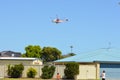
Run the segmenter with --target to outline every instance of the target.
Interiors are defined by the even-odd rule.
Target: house
[[[21,57],[21,53],[19,52],[7,51],[3,51],[1,52],[0,53],[0,57]]]
[[[57,65],[64,65],[64,63],[69,62],[78,62],[80,64],[79,67],[79,71],[80,71],[79,75],[76,76],[77,79],[81,80],[88,79],[95,80],[100,78],[100,75],[103,70],[105,70],[106,74],[106,79],[109,80],[119,80],[120,78],[120,49],[108,48],[103,48],[101,49],[100,49],[93,51],[85,53],[78,54],[74,56],[70,57],[55,61],[54,63]]]

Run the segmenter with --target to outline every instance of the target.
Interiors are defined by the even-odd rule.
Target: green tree
[[[41,57],[44,62],[48,62],[60,59],[61,57],[61,51],[56,48],[52,47],[44,47],[42,50],[42,56]]]
[[[61,56],[63,57],[61,58],[66,58],[69,57],[77,55],[73,53],[69,53]]]
[[[18,64],[14,65],[8,65],[8,71],[7,69],[8,73],[7,71],[8,76],[10,76],[12,78],[17,78],[21,77],[22,73],[23,69],[24,71],[24,66],[21,64]]]
[[[32,68],[29,68],[27,73],[27,77],[32,78],[34,78],[37,73],[36,69],[35,69],[31,67]]]
[[[26,53],[23,54],[22,57],[33,57],[40,58],[41,56],[41,52],[42,50],[40,46],[36,45],[32,46],[34,45],[30,45],[26,47],[25,48]]]
[[[64,71],[65,75],[67,79],[74,79],[74,78],[78,73],[79,75],[79,64],[75,62],[71,62],[69,63],[68,63],[65,65],[66,67]]]
[[[49,66],[47,65],[43,67],[42,70],[42,76],[40,76],[44,79],[49,79],[53,77],[55,71],[55,67],[53,66]]]

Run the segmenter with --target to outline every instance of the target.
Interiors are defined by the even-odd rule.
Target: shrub
[[[10,76],[12,78],[17,78],[21,77],[22,73],[23,69],[24,71],[24,66],[22,64],[19,64],[15,65],[8,65],[8,74],[7,72],[8,76]]]
[[[53,66],[44,66],[42,69],[42,76],[40,76],[44,79],[49,79],[53,77],[55,71],[55,67]]]
[[[67,79],[74,79],[75,75],[79,74],[79,64],[74,62],[69,62],[71,63],[68,63],[65,65],[66,67],[64,71],[65,75]]]
[[[32,78],[34,78],[37,73],[37,72],[34,68],[30,67],[32,68],[29,68],[27,73],[27,77]]]

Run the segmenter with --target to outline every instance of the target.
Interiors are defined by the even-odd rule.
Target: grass
[[[46,79],[34,78],[1,78],[0,80],[57,80],[55,79]],[[72,80],[70,79],[65,79],[68,80]],[[99,80],[101,79],[96,79]],[[64,80],[64,79],[63,78],[63,80]]]
[[[1,78],[0,80],[56,80],[54,79],[46,79],[34,78]]]
[[[55,79],[45,79],[33,78],[3,78],[5,79],[0,79],[1,80],[57,80]],[[63,80],[73,80],[71,79],[60,79]],[[99,80],[101,79],[96,79]]]

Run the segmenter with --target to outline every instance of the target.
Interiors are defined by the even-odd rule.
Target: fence
[[[24,70],[22,74],[22,77],[27,77],[27,72],[30,67],[34,68],[35,70],[36,68],[37,74],[35,77],[38,78],[40,78],[40,77],[42,74],[42,69],[44,65],[24,65]],[[57,73],[59,72],[62,77],[64,77],[64,72],[65,66],[63,65],[55,65],[56,68],[53,78],[55,78]],[[7,65],[0,65],[0,78],[8,77],[7,73],[8,67]]]

